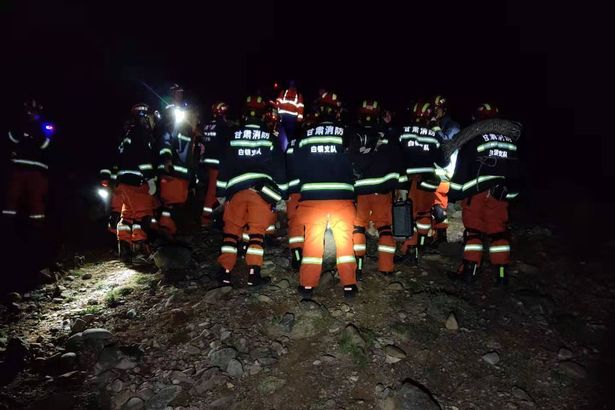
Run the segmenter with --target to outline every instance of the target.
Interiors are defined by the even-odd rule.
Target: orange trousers
[[[450,187],[450,182],[442,181],[439,185],[437,190],[435,191],[434,196],[435,196],[433,205],[436,207],[441,207],[446,213],[448,206],[448,194]],[[439,223],[433,222],[433,229],[448,229],[448,219],[446,219]]]
[[[378,252],[378,270],[382,272],[391,272],[395,269],[393,261],[396,248],[396,244],[392,236],[391,228],[392,220],[392,194],[388,194],[381,194],[359,195],[357,199],[357,210],[354,225],[353,240],[354,244],[353,248],[356,256],[359,257],[365,256],[366,252],[366,239],[365,232],[371,220],[379,233]]]
[[[289,249],[293,249],[302,248],[304,241],[304,226],[299,223],[298,214],[298,209],[301,195],[298,193],[291,194],[287,203],[288,232]]]
[[[168,176],[161,176],[160,187],[160,197],[162,204],[162,210],[159,222],[159,228],[164,230],[173,236],[177,231],[177,226],[172,213],[175,206],[184,204],[187,201],[189,181],[185,179]]]
[[[205,195],[201,222],[205,225],[211,223],[213,211],[215,208],[217,203],[216,192],[216,186],[219,170],[214,168],[207,168],[207,187]]]
[[[8,217],[15,216],[21,210],[22,206],[31,221],[36,222],[44,221],[46,208],[45,204],[45,200],[48,190],[48,178],[45,172],[32,169],[26,169],[19,167],[13,167],[10,169],[5,204],[2,210],[3,216]]]
[[[153,204],[152,197],[149,193],[149,188],[147,184],[136,186],[125,184],[118,184],[117,191],[122,201],[121,218],[117,226],[117,236],[118,240],[130,242],[141,241],[147,240],[147,234],[144,225],[150,225],[153,213]]]
[[[299,222],[305,226],[305,237],[302,260],[300,270],[300,284],[305,287],[312,288],[318,286],[322,267],[325,232],[328,226],[332,231],[336,246],[337,266],[342,286],[356,284],[356,261],[353,250],[352,234],[356,211],[353,201],[349,200],[310,200],[300,202],[298,210]]]
[[[415,176],[410,179],[409,196],[412,201],[413,209],[413,217],[415,224],[416,234],[407,240],[403,242],[401,249],[403,253],[407,252],[408,247],[420,245],[424,245],[424,243],[419,243],[419,241],[424,241],[426,238],[431,228],[431,211],[434,201],[434,192],[425,191],[418,188],[421,181],[420,176]]]
[[[224,212],[224,228],[223,241],[218,259],[218,263],[226,270],[231,271],[236,264],[237,256],[237,244],[242,236],[244,228],[247,224],[249,239],[246,254],[246,265],[251,266],[262,266],[264,251],[263,243],[266,230],[270,224],[272,211],[271,206],[256,192],[250,189],[246,189],[234,194],[230,200],[226,201]]]
[[[117,187],[113,187],[111,191],[110,213],[108,225],[108,229],[112,234],[117,235],[117,225],[121,216],[121,213],[123,204],[121,195],[119,192]]]
[[[462,220],[466,230],[465,236],[464,259],[476,263],[480,265],[482,258],[483,246],[482,235],[486,234],[490,240],[489,253],[491,263],[495,265],[506,265],[510,263],[510,243],[507,235],[508,213],[508,202],[496,200],[490,195],[488,190],[474,195],[466,199],[462,203]]]

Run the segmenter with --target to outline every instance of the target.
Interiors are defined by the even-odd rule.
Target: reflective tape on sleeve
[[[479,244],[466,244],[464,247],[464,252],[475,251],[482,252],[483,250],[483,245]]]
[[[356,251],[365,251],[366,249],[366,245],[364,244],[354,244],[353,246],[353,250]]]

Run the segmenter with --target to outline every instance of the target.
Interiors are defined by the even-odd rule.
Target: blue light
[[[46,122],[42,124],[43,134],[44,132],[45,136],[49,138],[50,137],[55,133],[55,125],[49,122]]]

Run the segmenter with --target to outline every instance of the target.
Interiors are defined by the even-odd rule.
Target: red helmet
[[[415,121],[426,125],[433,117],[433,108],[431,103],[419,100],[419,101],[415,103],[412,109],[412,116]]]
[[[497,117],[499,113],[499,109],[493,104],[483,103],[476,110],[474,116],[474,120],[483,120]]]
[[[374,100],[364,100],[358,110],[360,120],[367,122],[375,122],[379,118],[381,110],[380,104]]]
[[[215,117],[221,116],[225,115],[228,111],[229,109],[229,105],[223,102],[218,102],[212,105],[212,112]]]
[[[148,105],[144,103],[139,103],[134,105],[133,105],[131,109],[131,113],[135,118],[140,117],[144,117],[148,115],[150,110]]]
[[[318,105],[321,106],[326,106],[334,108],[338,108],[341,104],[341,103],[338,99],[338,98],[337,94],[330,92],[323,92],[325,93],[321,94],[318,100]]]
[[[262,117],[265,113],[267,109],[267,103],[263,97],[259,96],[249,96],[246,98],[245,109],[246,114],[250,117]]]

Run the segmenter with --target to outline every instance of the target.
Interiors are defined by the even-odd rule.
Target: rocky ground
[[[474,286],[450,282],[445,273],[456,265],[461,251],[459,211],[452,212],[451,242],[436,254],[425,255],[419,267],[402,266],[390,277],[378,274],[371,259],[358,298],[345,301],[333,271],[325,273],[313,300],[301,300],[296,293],[297,275],[290,270],[286,251],[281,245],[267,250],[264,273],[273,277],[272,285],[251,293],[244,287],[220,287],[208,276],[216,271],[215,259],[221,234],[205,230],[192,238],[193,250],[190,263],[168,266],[176,255],[191,256],[187,250],[171,250],[156,257],[157,266],[188,272],[188,278],[169,280],[156,268],[133,269],[114,261],[111,253],[85,256],[82,266],[63,273],[58,281],[26,294],[12,294],[13,309],[3,311],[0,338],[2,351],[0,403],[7,409],[201,409],[205,408],[238,409],[581,409],[608,408],[607,397],[613,393],[600,389],[600,377],[611,364],[607,327],[615,298],[613,279],[597,260],[581,260],[545,228],[514,229],[514,262],[509,289],[495,289],[489,268]]]

